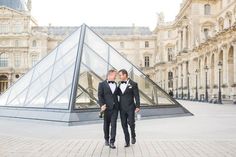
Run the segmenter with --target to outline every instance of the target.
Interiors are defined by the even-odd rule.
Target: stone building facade
[[[219,83],[223,100],[236,100],[236,39],[236,0],[184,0],[181,5],[181,8],[174,22],[168,23],[163,22],[163,15],[159,16],[160,21],[153,33],[157,35],[157,55],[159,59],[152,69],[148,71],[153,74],[154,78],[160,86],[167,90],[173,90],[176,98],[190,99],[207,100],[213,102],[217,102],[219,91]]]
[[[135,65],[142,69],[146,74],[167,91],[172,90],[176,98],[205,100],[208,96],[208,101],[216,101],[218,97],[219,85],[219,81],[221,81],[222,99],[231,101],[236,99],[236,33],[236,0],[183,0],[181,4],[180,10],[173,22],[165,22],[163,13],[159,14],[156,28],[152,31],[147,27],[138,27],[134,25],[130,27],[92,27],[94,31],[101,35],[107,41]],[[15,0],[15,3],[10,3],[10,1],[0,0],[0,91],[1,93],[27,71],[43,57],[49,53],[53,49],[72,32],[79,27],[39,26],[31,14],[31,0],[26,3],[24,0]],[[219,61],[222,65],[221,75],[219,77]]]

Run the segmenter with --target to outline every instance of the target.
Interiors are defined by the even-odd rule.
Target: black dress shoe
[[[129,147],[131,145],[129,143],[125,143],[127,144],[123,147]]]
[[[136,138],[132,138],[131,143],[134,144],[136,143]]]
[[[105,146],[109,146],[109,142],[107,141],[105,141]]]
[[[110,143],[110,148],[115,149],[116,148],[114,144],[115,143]]]

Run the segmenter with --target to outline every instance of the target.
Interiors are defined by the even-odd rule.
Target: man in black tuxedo
[[[138,85],[137,83],[128,78],[128,72],[124,69],[123,69],[119,71],[119,75],[121,82],[120,80],[119,87],[119,94],[120,100],[119,98],[120,108],[120,114],[121,122],[123,130],[125,136],[125,140],[126,142],[125,147],[129,147],[130,145],[130,135],[128,129],[128,125],[129,123],[131,134],[131,143],[134,144],[136,143],[135,124],[135,112],[139,112],[140,110],[140,101]]]
[[[117,84],[115,81],[117,72],[114,70],[109,70],[107,76],[107,80],[104,81],[99,83],[98,90],[98,98],[99,104],[101,107],[101,112],[105,113],[104,114],[104,124],[103,128],[104,132],[105,144],[106,146],[110,146],[110,148],[114,149],[116,148],[114,144],[115,143],[116,131],[116,126],[118,114],[119,107],[118,98],[118,94],[119,90],[118,89]],[[111,131],[109,136],[109,134],[110,128],[111,126]],[[110,140],[109,142],[109,138],[110,136]]]

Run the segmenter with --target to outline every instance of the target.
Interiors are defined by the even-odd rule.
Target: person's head
[[[107,79],[111,81],[115,81],[116,77],[117,71],[113,69],[112,69],[108,71],[107,75]]]
[[[124,81],[128,79],[128,73],[125,69],[121,69],[120,71],[119,69],[119,76],[121,81]]]

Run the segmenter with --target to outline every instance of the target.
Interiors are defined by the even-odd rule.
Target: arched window
[[[0,78],[0,94],[2,94],[8,87],[8,77],[4,75],[1,75]]]
[[[32,45],[32,47],[36,47],[37,45],[37,44],[36,40],[33,40]]]
[[[204,34],[206,40],[207,40],[209,36],[209,29],[208,28],[204,28],[203,32],[204,30]]]
[[[8,67],[8,55],[5,53],[0,53],[0,67]]]
[[[211,13],[211,8],[210,4],[205,4],[204,7],[204,14],[206,15],[210,15]]]

